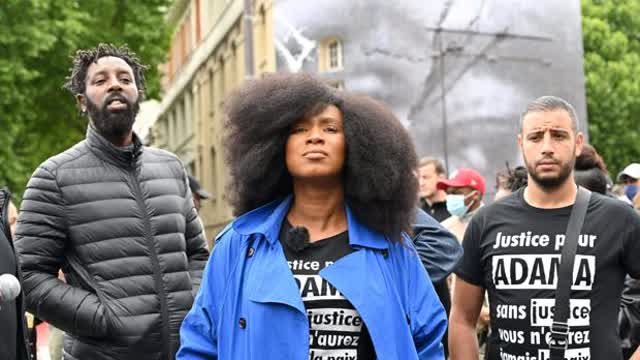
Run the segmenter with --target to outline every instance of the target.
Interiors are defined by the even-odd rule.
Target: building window
[[[184,104],[185,98],[183,97],[178,100],[175,109],[175,120],[174,124],[175,128],[174,137],[175,135],[174,152],[181,146],[184,141],[184,130],[185,115],[184,113],[185,109]]]
[[[328,70],[337,70],[342,68],[342,47],[340,41],[333,39],[328,44]]]
[[[334,37],[330,37],[321,41],[318,51],[318,63],[320,72],[333,72],[343,70],[343,49],[342,42],[338,39]]]
[[[218,182],[218,175],[217,166],[218,160],[216,155],[216,151],[214,146],[210,146],[209,179],[209,191],[212,195],[212,200],[215,201],[217,192],[218,192],[217,186]]]
[[[344,85],[344,81],[342,80],[336,80],[332,81],[329,81],[328,84],[333,87],[339,90],[343,90],[345,89]]]
[[[235,41],[232,41],[230,47],[230,51],[231,51],[229,68],[230,74],[230,82],[232,86],[236,85],[238,73],[239,73],[238,68],[238,59],[236,45]]]
[[[224,58],[221,54],[218,63],[218,81],[219,85],[218,90],[219,88],[218,94],[220,95],[218,99],[219,103],[217,108],[222,109],[223,105],[224,96],[227,90],[226,85],[226,80],[227,82],[225,71],[226,71]]]

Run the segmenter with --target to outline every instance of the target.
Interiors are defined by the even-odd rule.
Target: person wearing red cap
[[[486,189],[484,178],[475,170],[468,168],[461,168],[451,174],[451,178],[438,181],[437,186],[438,190],[443,190],[447,193],[446,200],[447,209],[451,216],[440,223],[446,228],[455,235],[459,242],[462,242],[467,227],[473,216],[480,207],[483,206],[482,199]],[[489,318],[489,309],[485,303],[477,327],[481,359],[484,354],[485,342],[488,332]],[[453,289],[453,281],[450,289]]]
[[[454,234],[461,243],[467,226],[476,210],[482,206],[482,198],[485,192],[485,180],[477,171],[467,168],[462,168],[454,172],[450,178],[438,181],[437,186],[438,190],[443,190],[447,193],[446,200],[447,209],[451,216],[443,221],[442,225]]]

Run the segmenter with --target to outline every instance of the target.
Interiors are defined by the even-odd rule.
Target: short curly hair
[[[386,106],[366,96],[348,94],[330,87],[317,77],[307,74],[289,74],[282,73],[270,75],[260,80],[250,81],[230,95],[226,107],[226,133],[224,139],[227,165],[230,171],[230,179],[227,188],[227,198],[237,216],[292,193],[292,179],[287,169],[285,159],[285,148],[291,126],[298,121],[321,112],[329,105],[335,105],[342,113],[346,146],[343,176],[345,199],[357,218],[367,226],[384,234],[389,240],[402,242],[401,231],[410,232],[416,206],[418,183],[414,171],[417,165],[417,158],[412,140],[403,125]]]
[[[87,49],[77,50],[73,59],[73,65],[70,69],[70,75],[65,78],[64,88],[71,92],[74,96],[80,94],[84,94],[86,89],[86,80],[88,68],[92,63],[96,63],[100,58],[110,56],[117,57],[125,61],[132,69],[135,79],[136,86],[140,90],[145,90],[145,82],[144,71],[148,68],[140,62],[135,53],[131,52],[126,45],[119,47],[112,44],[99,43],[95,48]]]

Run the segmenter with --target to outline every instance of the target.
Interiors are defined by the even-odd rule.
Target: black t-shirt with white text
[[[545,360],[549,358],[548,340],[550,332],[561,251],[572,206],[556,209],[542,209],[533,207],[526,203],[521,190],[482,209],[473,217],[463,239],[464,258],[456,274],[467,282],[486,289],[489,295],[492,334],[489,340],[489,359]],[[621,359],[620,341],[617,335],[617,319],[624,279],[627,273],[636,278],[640,276],[640,218],[627,204],[593,193],[579,240],[574,267],[570,306],[568,349],[565,353],[565,359],[582,360]]]
[[[285,220],[280,231],[280,240],[288,263],[299,289],[306,310],[310,328],[309,340],[310,344],[309,360],[321,360],[340,359],[363,360],[375,359],[375,352],[367,329],[359,313],[349,301],[335,288],[319,275],[320,270],[332,264],[341,258],[353,252],[349,242],[348,232],[344,232],[329,238],[320,240],[307,245],[303,250],[296,252],[286,241],[288,231],[292,226]]]

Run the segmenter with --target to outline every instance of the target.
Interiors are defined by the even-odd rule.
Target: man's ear
[[[78,94],[75,96],[76,100],[76,101],[82,113],[86,113],[87,109],[86,101],[86,97],[82,94]]]
[[[145,94],[144,90],[141,89],[139,90],[138,91],[139,100],[140,102],[144,100],[145,96]]]
[[[517,136],[517,142],[519,147],[522,148],[523,138],[522,139],[522,135],[520,132]]]
[[[575,150],[576,148],[575,155],[575,156],[579,156],[582,152],[583,147],[584,143],[584,135],[582,132],[578,132],[576,135],[576,143]]]

